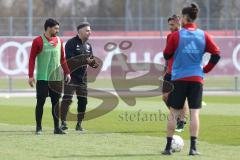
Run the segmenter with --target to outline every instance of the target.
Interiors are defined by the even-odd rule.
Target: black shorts
[[[203,86],[202,84],[198,82],[180,81],[173,81],[174,89],[169,95],[168,100],[168,105],[175,109],[182,109],[184,105],[186,99],[187,97],[189,108],[192,109],[200,109],[202,106],[202,100]]]
[[[49,97],[60,98],[62,93],[62,82],[60,81],[50,81],[38,80],[36,84],[36,88],[37,98],[45,98],[49,96]]]

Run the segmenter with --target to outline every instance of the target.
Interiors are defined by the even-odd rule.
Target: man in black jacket
[[[64,130],[68,129],[66,122],[67,113],[69,109],[69,107],[72,102],[72,100],[74,92],[76,92],[77,97],[78,101],[77,112],[78,110],[77,121],[76,130],[79,131],[83,131],[83,129],[81,125],[84,118],[85,110],[86,112],[87,98],[87,75],[86,70],[88,65],[94,68],[97,68],[98,66],[93,55],[92,50],[91,43],[90,45],[87,41],[91,33],[90,23],[86,22],[82,22],[77,28],[78,34],[74,37],[67,41],[65,48],[65,52],[68,65],[69,69],[70,69],[72,78],[70,83],[64,85],[64,95],[61,104],[61,120],[62,122],[61,129]]]

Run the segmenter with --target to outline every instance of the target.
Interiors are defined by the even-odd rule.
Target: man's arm
[[[211,54],[210,60],[209,61],[207,65],[206,66],[205,65],[203,69],[204,73],[207,73],[211,71],[219,61],[220,59],[220,50],[219,48],[215,43],[210,36],[211,35],[209,35],[205,32],[206,47],[205,52],[207,52]]]
[[[43,42],[41,38],[42,37],[37,37],[37,38],[33,40],[31,49],[30,54],[29,60],[28,73],[29,78],[28,82],[31,87],[34,87],[35,81],[34,77],[35,61],[37,56],[41,51],[43,47]]]
[[[177,31],[173,33],[172,32],[171,36],[169,36],[167,41],[166,46],[163,52],[163,57],[164,55],[165,60],[168,60],[172,57],[178,46],[179,40],[179,32]]]
[[[63,69],[65,75],[71,74],[70,73],[70,71],[67,64],[64,51],[63,42],[61,39],[61,65]]]

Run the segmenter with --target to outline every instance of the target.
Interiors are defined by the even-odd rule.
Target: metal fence
[[[60,22],[61,28],[61,34],[68,31],[72,31],[76,29],[77,24],[82,21],[87,21],[91,23],[94,31],[158,31],[162,34],[163,32],[168,30],[167,21],[167,17],[162,17],[156,18],[152,17],[146,18],[127,18],[123,17],[118,18],[114,17],[107,17],[103,18],[99,17],[86,17],[82,18],[76,17],[55,17]],[[39,35],[43,30],[43,25],[47,17],[34,17],[30,20],[26,17],[0,17],[0,36],[32,36]],[[199,27],[205,30],[209,30],[220,31],[224,32],[226,36],[227,35],[238,36],[240,26],[240,22],[239,18],[231,19],[227,19],[211,18],[209,19],[203,18],[196,20]]]

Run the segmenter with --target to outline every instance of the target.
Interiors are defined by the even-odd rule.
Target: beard
[[[51,37],[56,37],[57,35],[57,33],[51,33]]]

